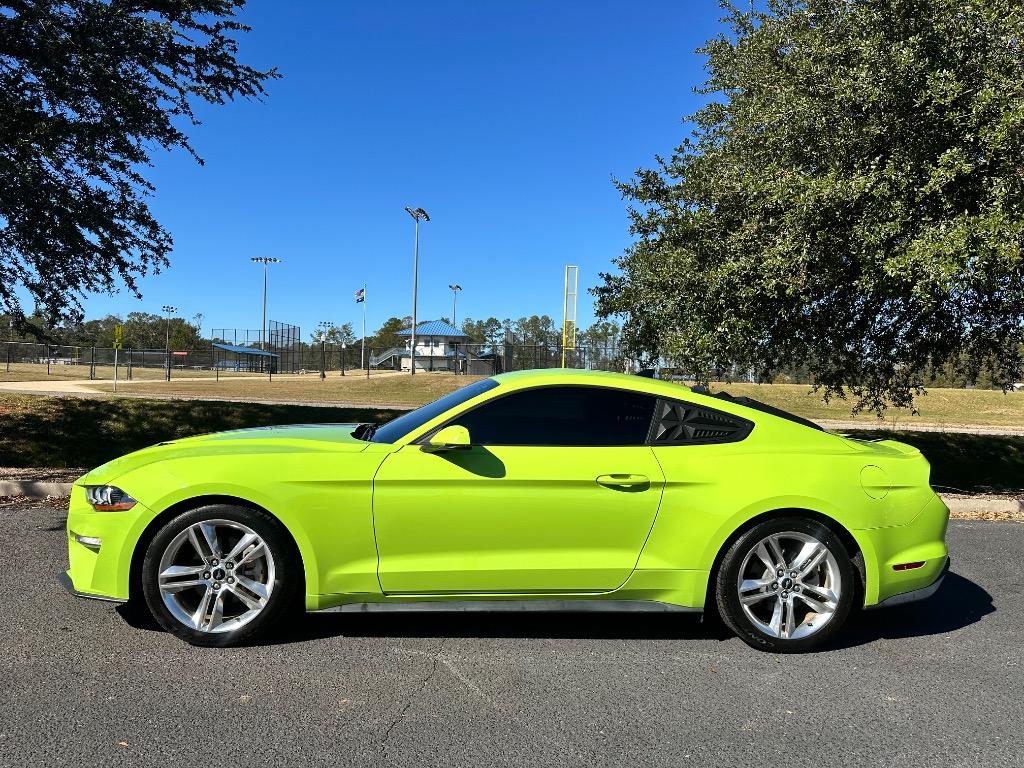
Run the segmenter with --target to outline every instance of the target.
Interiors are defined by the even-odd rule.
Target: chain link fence
[[[116,352],[112,347],[89,345],[61,345],[26,342],[1,342],[0,347],[0,380],[110,380],[114,378],[116,360],[117,377],[122,380],[145,379],[149,380],[182,377],[216,378],[220,375],[261,375],[263,371],[251,372],[241,365],[235,365],[222,350],[210,349],[185,351],[124,348]]]
[[[363,348],[359,345],[288,343],[284,355],[279,345],[262,351],[258,340],[229,338],[233,350],[216,346],[206,349],[184,351],[124,348],[116,353],[117,379],[129,381],[136,379],[213,378],[237,376],[266,377],[328,373],[344,375],[366,375],[373,372],[410,370],[410,355],[407,346]],[[563,367],[562,350],[559,344],[523,343],[510,340],[504,343],[468,343],[418,346],[415,361],[417,372],[446,372],[464,375],[487,376],[518,370]],[[115,351],[110,347],[90,345],[58,345],[27,342],[0,342],[0,380],[111,380],[115,373]],[[564,366],[568,368],[621,371],[625,368],[624,360],[616,344],[588,344],[565,350]]]

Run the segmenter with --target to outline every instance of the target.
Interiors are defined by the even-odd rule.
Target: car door
[[[620,586],[631,573],[656,516],[665,480],[647,440],[655,399],[632,391],[590,386],[547,386],[513,392],[483,403],[445,423],[467,427],[472,445],[467,449],[428,453],[421,444],[408,444],[387,457],[375,475],[373,504],[381,587],[385,593],[552,593],[608,591]]]

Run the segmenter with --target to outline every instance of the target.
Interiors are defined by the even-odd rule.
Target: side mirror
[[[423,447],[424,451],[433,452],[467,449],[471,446],[469,430],[465,427],[457,425],[450,425],[436,432]]]

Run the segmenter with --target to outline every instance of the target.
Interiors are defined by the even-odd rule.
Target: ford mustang
[[[145,606],[164,629],[195,645],[218,646],[246,643],[277,627],[291,611],[457,610],[561,610],[715,612],[742,640],[757,648],[786,653],[816,648],[840,631],[852,611],[919,600],[935,592],[948,566],[945,534],[949,511],[929,486],[929,465],[917,449],[892,440],[860,441],[823,430],[815,424],[760,403],[645,377],[558,369],[509,373],[480,380],[384,424],[321,424],[247,429],[170,441],[118,458],[86,474],[73,485],[67,527],[70,561],[64,582],[77,595]]]

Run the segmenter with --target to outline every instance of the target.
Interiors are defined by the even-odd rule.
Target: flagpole
[[[361,362],[361,369],[366,367],[365,362],[365,356],[366,338],[365,334],[366,324],[365,326],[366,318],[366,285],[365,282],[363,287],[362,316],[362,333]]]

